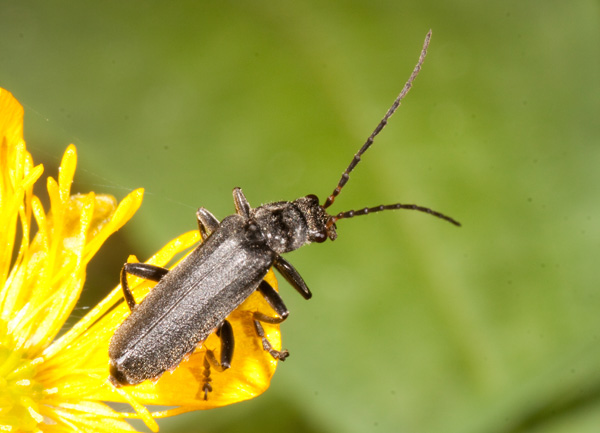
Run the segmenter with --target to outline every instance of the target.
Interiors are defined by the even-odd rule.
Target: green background
[[[76,143],[80,155],[76,190],[110,193],[120,198],[135,187],[146,187],[145,203],[132,221],[93,263],[80,309],[91,304],[117,284],[119,269],[129,253],[144,258],[176,235],[196,228],[195,208],[205,206],[221,219],[233,211],[231,188],[240,185],[253,205],[315,193],[323,199],[332,190],[345,166],[388,108],[413,69],[427,30],[434,29],[429,55],[411,93],[366,156],[332,210],[336,211],[399,201],[429,206],[461,220],[462,229],[416,212],[390,212],[338,223],[338,241],[307,247],[286,256],[304,276],[315,296],[307,303],[283,281],[280,288],[291,313],[283,328],[284,345],[292,354],[279,368],[267,393],[249,402],[160,422],[163,432],[426,432],[430,433],[597,432],[600,427],[600,293],[599,289],[600,189],[600,8],[597,0],[553,1],[337,1],[258,1],[250,2],[152,2],[0,1],[0,85],[12,91],[26,109],[25,133],[29,149],[52,175],[67,143]]]

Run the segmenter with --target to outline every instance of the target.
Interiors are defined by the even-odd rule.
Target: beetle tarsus
[[[208,393],[213,391],[213,389],[210,383],[212,380],[210,376],[210,363],[205,355],[204,360],[203,383],[201,390],[204,394],[203,398],[205,401],[208,400]]]
[[[289,356],[289,352],[287,350],[283,349],[280,351],[273,349],[272,345],[267,339],[263,328],[259,320],[255,319],[254,322],[255,329],[258,336],[262,342],[263,349],[271,355],[274,359],[283,361]]]

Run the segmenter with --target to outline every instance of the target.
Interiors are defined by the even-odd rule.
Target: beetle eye
[[[328,237],[326,232],[319,232],[314,235],[314,242],[321,243],[327,240]]]

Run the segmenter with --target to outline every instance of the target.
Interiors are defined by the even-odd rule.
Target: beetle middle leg
[[[204,394],[204,400],[208,400],[208,393],[212,391],[210,372],[211,367],[217,371],[222,372],[229,368],[230,368],[234,349],[234,340],[233,329],[230,323],[226,319],[219,328],[216,333],[221,340],[221,346],[220,363],[216,358],[213,351],[207,348],[204,359],[203,384],[201,390]]]
[[[132,312],[137,304],[128,283],[127,274],[130,274],[142,278],[158,282],[165,275],[169,272],[168,269],[154,265],[145,263],[125,263],[121,271],[121,285],[126,303]]]
[[[268,284],[264,279],[259,285],[257,290],[260,292],[267,302],[275,311],[279,317],[274,317],[258,312],[253,312],[254,325],[257,335],[262,341],[263,349],[268,352],[275,359],[283,361],[289,356],[289,352],[285,349],[280,351],[273,349],[272,345],[266,337],[263,327],[260,322],[274,324],[282,323],[288,317],[289,312],[282,299],[269,283]]]

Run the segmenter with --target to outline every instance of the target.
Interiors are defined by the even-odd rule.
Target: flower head
[[[211,372],[212,391],[206,401],[201,390],[205,382],[203,362],[207,348],[218,354],[220,346],[217,335],[211,335],[197,351],[171,374],[167,373],[157,383],[145,382],[136,386],[117,389],[108,382],[108,343],[114,331],[128,314],[119,285],[77,323],[58,338],[80,295],[85,279],[86,266],[105,240],[128,221],[142,203],[143,190],[135,190],[119,203],[112,196],[90,193],[72,195],[70,189],[76,166],[76,148],[72,145],[68,147],[61,162],[58,179],[47,178],[47,188],[50,199],[50,209],[47,213],[33,191],[33,185],[43,174],[43,166],[34,164],[23,139],[23,109],[8,91],[0,88],[0,263],[0,431],[37,432],[111,432],[134,431],[126,418],[140,418],[154,431],[159,430],[154,418],[169,416],[188,411],[222,406],[254,397],[266,390],[277,363],[264,349],[253,328],[252,313],[256,311],[270,312],[269,307],[259,294],[254,294],[228,317],[236,337],[236,350],[231,368],[223,372]],[[147,262],[166,267],[174,256],[188,249],[200,240],[197,232],[189,232],[171,241]],[[150,290],[151,282],[131,278],[131,286],[138,302]],[[279,326],[265,324],[266,335],[276,349],[280,347]],[[105,402],[128,402],[133,408],[133,412],[119,412]],[[144,405],[174,406],[167,410],[152,412]],[[277,286],[271,273],[268,277],[271,286]]]

